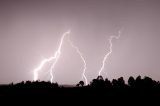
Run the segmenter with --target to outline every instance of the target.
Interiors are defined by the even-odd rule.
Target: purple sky
[[[61,35],[69,29],[71,29],[71,39],[76,46],[78,46],[83,55],[86,59],[87,65],[86,75],[89,81],[92,79],[97,77],[104,55],[109,51],[108,38],[112,35],[118,35],[118,31],[123,28],[121,36],[119,40],[113,40],[113,51],[105,65],[103,76],[107,77],[110,79],[117,78],[122,76],[126,79],[130,76],[146,75],[156,80],[160,80],[160,28],[160,0],[51,0],[42,0],[44,1],[36,0],[0,0],[0,83],[19,82],[23,80],[33,80],[33,71],[40,63],[43,59],[53,56],[58,46]],[[83,63],[78,55],[65,39],[62,49],[62,53],[55,68],[54,75],[54,81],[63,84],[74,84],[81,80],[81,75],[83,68]],[[40,80],[50,80],[47,65],[39,72]]]

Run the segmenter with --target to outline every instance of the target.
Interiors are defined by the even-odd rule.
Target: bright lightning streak
[[[54,62],[53,63],[51,67],[50,73],[51,77],[50,81],[51,81],[52,84],[53,80],[53,73],[52,72],[55,66],[55,65],[57,62],[61,53],[61,49],[62,47],[63,41],[66,35],[70,34],[70,30],[66,32],[62,35],[61,41],[60,39],[60,44],[58,48],[58,49],[55,54],[56,54],[55,57],[56,57]]]
[[[41,69],[44,65],[46,63],[53,60],[54,58],[55,60],[55,56],[53,57],[52,57],[48,59],[44,59],[39,66],[35,69],[34,70],[34,81],[38,80],[38,71],[41,70]]]
[[[100,76],[104,68],[105,64],[106,61],[108,57],[112,52],[112,45],[113,47],[112,40],[115,39],[119,39],[120,35],[121,35],[121,31],[119,31],[118,34],[118,36],[110,36],[109,40],[108,38],[109,42],[109,46],[110,44],[109,48],[109,52],[105,55],[103,59],[101,68],[100,69],[98,75],[99,73],[99,77]]]
[[[55,65],[57,62],[59,58],[61,53],[61,49],[62,47],[63,41],[66,35],[70,34],[70,30],[66,32],[62,35],[59,46],[53,57],[47,58],[49,59],[44,59],[39,66],[35,69],[34,70],[34,81],[38,80],[38,73],[42,68],[45,64],[45,63],[49,62],[53,60],[55,60],[52,65],[51,68],[50,72],[51,78],[50,80],[52,84],[53,78],[52,70],[54,69]]]
[[[87,67],[86,68],[86,63],[85,59],[77,46],[74,45],[72,41],[71,41],[69,37],[68,36],[68,40],[70,44],[76,51],[79,55],[82,60],[84,65],[82,66],[84,66],[82,74],[82,79],[86,80],[85,81],[85,84],[88,85],[88,82],[86,77],[85,74]]]

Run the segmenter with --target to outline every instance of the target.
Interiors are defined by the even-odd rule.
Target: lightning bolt
[[[82,79],[86,80],[85,81],[85,84],[88,85],[88,82],[86,77],[85,74],[87,67],[86,68],[86,63],[85,59],[77,46],[74,45],[72,41],[71,41],[69,37],[68,36],[68,41],[70,44],[76,51],[79,55],[81,59],[82,60],[84,65],[82,66],[84,66],[82,74]]]
[[[51,78],[50,80],[52,84],[53,80],[53,71],[58,60],[61,54],[61,50],[65,36],[69,34],[70,34],[70,30],[69,30],[63,34],[61,38],[60,43],[57,50],[56,51],[53,57],[47,58],[49,59],[44,59],[36,69],[34,69],[34,81],[38,80],[38,73],[46,63],[51,61],[54,60],[50,69],[50,74]],[[102,71],[103,71],[105,64],[106,61],[108,57],[112,52],[112,45],[113,47],[112,40],[115,39],[119,39],[121,33],[120,30],[118,36],[110,36],[109,40],[108,38],[109,42],[110,47],[109,45],[109,51],[104,57],[102,63],[102,65],[100,69],[98,74],[99,74],[100,77]],[[82,66],[84,66],[82,74],[82,79],[86,80],[85,81],[86,86],[88,83],[87,79],[85,75],[86,69],[87,69],[86,64],[86,63],[85,59],[77,46],[75,46],[69,38],[68,36],[68,41],[70,44],[76,51],[79,55],[82,60],[84,65]]]
[[[99,77],[100,76],[104,68],[105,64],[106,61],[109,56],[112,52],[112,45],[113,47],[112,40],[115,39],[119,39],[121,34],[121,31],[119,29],[118,36],[110,36],[108,40],[109,40],[109,46],[110,44],[109,48],[109,52],[105,55],[103,59],[101,68],[100,69],[98,75],[99,73]]]
[[[52,84],[53,80],[53,73],[52,72],[55,66],[55,65],[57,62],[61,53],[61,49],[62,47],[63,41],[66,35],[70,34],[70,30],[69,30],[63,34],[61,40],[60,39],[60,44],[58,48],[58,49],[55,54],[56,54],[55,57],[56,57],[54,62],[53,63],[51,67],[50,73],[51,77],[50,81],[51,81]]]
[[[50,69],[51,80],[50,78],[51,84],[53,81],[53,73],[52,72],[61,54],[61,50],[63,42],[64,39],[66,35],[70,34],[70,30],[69,30],[63,34],[61,38],[60,43],[57,50],[56,51],[53,57],[47,58],[49,59],[44,59],[36,69],[34,69],[34,81],[38,80],[38,73],[46,63],[51,61],[54,60],[55,60],[52,65]]]

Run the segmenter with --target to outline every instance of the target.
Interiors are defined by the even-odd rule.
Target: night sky
[[[88,80],[90,81],[98,76],[98,70],[100,69],[104,55],[109,51],[109,44],[108,40],[111,35],[117,36],[119,30],[122,30],[120,39],[113,39],[113,51],[106,62],[102,75],[110,79],[117,78],[123,76],[126,80],[130,75],[135,77],[139,75],[151,77],[156,80],[160,80],[160,14],[160,0],[0,0],[0,83],[19,82],[23,80],[33,80],[33,70],[37,67],[43,59],[53,56],[58,47],[62,34],[67,31],[71,30],[70,38],[83,54],[87,64],[87,69],[85,74]],[[66,37],[63,44],[61,55],[54,69],[54,82],[57,82],[61,84],[74,84],[80,81],[83,68],[83,63],[75,50],[68,44]],[[50,76],[48,72],[49,64],[46,64],[44,68],[39,73],[39,79],[47,81],[50,80]]]

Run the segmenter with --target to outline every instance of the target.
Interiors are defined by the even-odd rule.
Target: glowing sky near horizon
[[[101,67],[104,56],[109,50],[108,40],[111,35],[117,36],[120,29],[123,28],[120,39],[118,40],[113,40],[113,51],[107,60],[103,71],[108,74],[102,73],[102,75],[111,79],[122,76],[126,79],[130,76],[146,75],[151,77],[156,80],[160,80],[160,55],[160,47],[159,49],[160,41],[160,0],[51,0],[37,0],[33,1],[27,0],[1,0],[0,3],[0,83],[19,82],[23,80],[33,80],[33,70],[38,66],[43,59],[52,57],[57,49],[61,35],[69,29],[73,30],[70,36],[71,41],[76,45],[83,54],[87,63],[86,76],[89,83],[94,78],[96,78],[100,67]],[[62,48],[62,53],[56,65],[54,75],[54,81],[63,84],[75,84],[81,80],[83,67],[81,58],[70,45],[67,40],[64,40]],[[50,75],[48,71],[51,63],[44,66],[40,72],[39,78],[46,81],[50,80]]]

